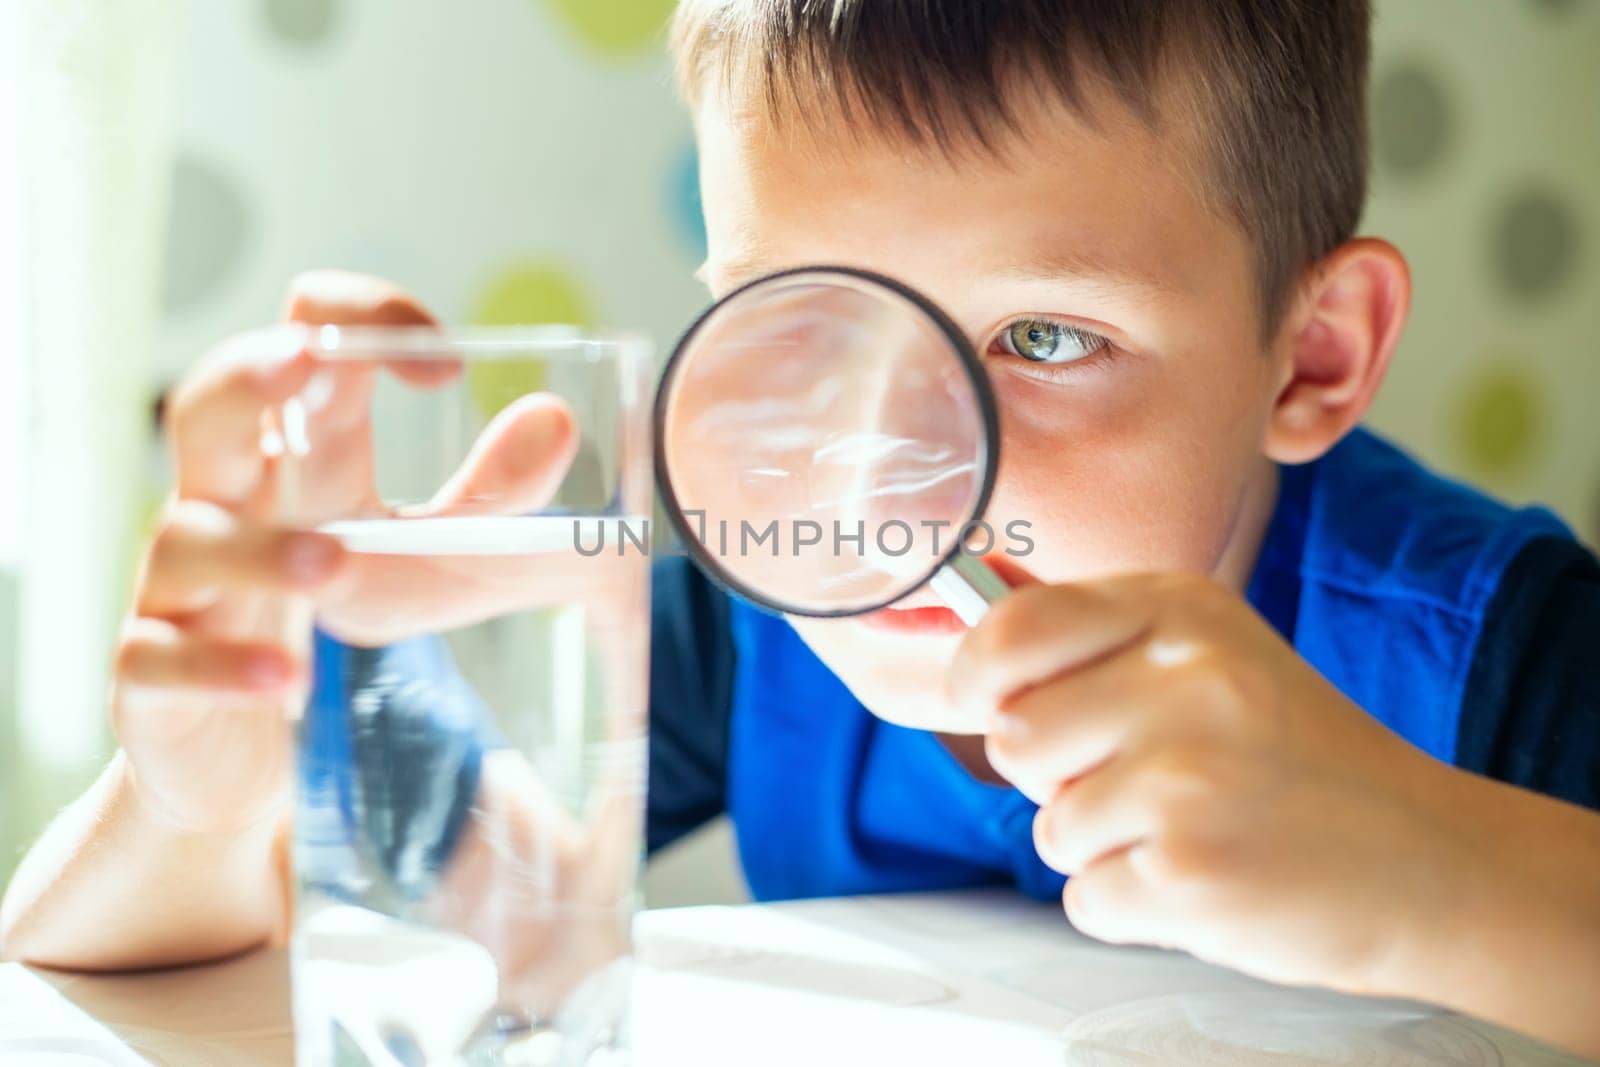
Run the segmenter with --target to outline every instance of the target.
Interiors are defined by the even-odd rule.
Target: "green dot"
[[[307,46],[317,44],[327,38],[337,18],[336,0],[266,0],[264,11],[266,25],[270,32],[281,41],[292,46]]]
[[[1472,468],[1485,475],[1504,475],[1523,468],[1538,448],[1545,409],[1539,388],[1525,367],[1525,361],[1502,357],[1470,380],[1455,404],[1453,433],[1457,450]]]
[[[677,0],[548,0],[553,10],[585,44],[604,54],[615,56],[627,56],[654,48],[663,40],[665,27]]]
[[[494,277],[475,301],[472,319],[475,324],[490,326],[533,325],[564,325],[590,327],[594,320],[591,303],[582,285],[566,270],[554,264],[529,262],[512,265]],[[544,387],[543,362],[536,358],[510,358],[474,363],[468,370],[468,386],[477,409],[488,419],[511,402]]]

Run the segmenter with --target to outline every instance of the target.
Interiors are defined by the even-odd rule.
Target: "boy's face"
[[[1160,137],[1109,103],[1094,129],[1065,109],[1037,108],[1001,153],[954,163],[840,128],[835,138],[786,133],[755,112],[740,112],[710,93],[696,115],[709,243],[705,278],[716,296],[755,276],[788,266],[829,263],[865,268],[900,279],[934,299],[963,328],[988,369],[1002,416],[1001,468],[987,521],[998,532],[1024,519],[1035,547],[1023,557],[999,556],[996,567],[1012,581],[1064,582],[1119,572],[1206,572],[1243,585],[1272,504],[1275,480],[1260,446],[1286,364],[1263,350],[1249,247],[1239,227],[1201,199],[1196,153],[1179,130]],[[983,725],[961,722],[945,702],[943,673],[963,629],[924,589],[885,613],[848,620],[792,619],[806,642],[873,712],[891,721],[934,730],[972,731]],[[1001,536],[996,548],[1021,547]]]

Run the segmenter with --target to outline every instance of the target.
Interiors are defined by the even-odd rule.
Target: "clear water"
[[[332,528],[357,555],[350,593],[322,613],[314,686],[301,724],[295,849],[298,889],[293,954],[298,1063],[403,1065],[578,1064],[621,1062],[630,987],[629,933],[643,833],[648,560],[639,549],[612,545],[590,558],[571,551],[571,518],[345,522]],[[596,546],[596,519],[585,518],[584,546]]]

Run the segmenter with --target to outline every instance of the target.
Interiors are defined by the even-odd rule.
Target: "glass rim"
[[[569,325],[459,326],[419,326],[327,325],[304,325],[305,349],[322,358],[345,358],[430,359],[446,352],[469,359],[496,358],[522,353],[593,360],[599,351],[649,360],[654,349],[650,337],[641,331],[595,330]]]

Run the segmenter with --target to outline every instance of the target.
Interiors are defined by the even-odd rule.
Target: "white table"
[[[1073,933],[1057,910],[998,892],[865,898],[647,912],[639,919],[640,973],[635,995],[635,1061],[641,1067],[661,1065],[876,1064],[1087,1064],[1569,1064],[1582,1063],[1492,1026],[1410,1004],[1356,1000],[1313,991],[1277,989],[1175,954],[1105,947]],[[62,975],[9,965],[0,968],[0,1063],[63,1067],[163,1065],[169,1067],[290,1064],[292,1057],[286,960],[281,952],[264,952],[220,965],[129,976]]]

